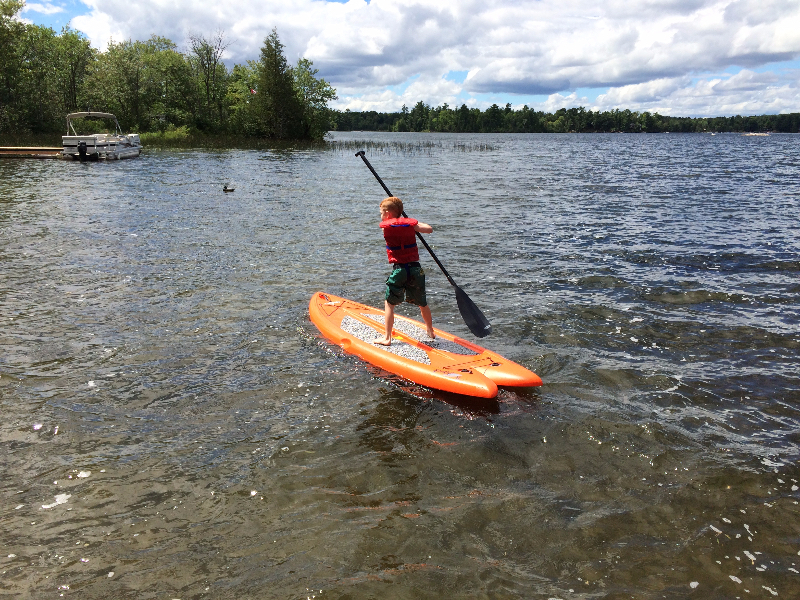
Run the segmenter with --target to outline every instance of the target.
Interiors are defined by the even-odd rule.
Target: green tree
[[[20,52],[26,28],[24,24],[15,19],[24,6],[24,2],[20,0],[0,0],[0,131],[13,131],[21,126],[20,120],[17,91],[21,67],[21,59]]]
[[[639,117],[639,123],[641,131],[652,132],[656,132],[659,130],[658,128],[656,119],[654,115],[647,111],[644,111]]]
[[[486,132],[501,132],[504,121],[504,114],[497,104],[494,104],[485,111],[483,115],[481,131]]]
[[[318,69],[314,69],[312,61],[301,57],[293,71],[295,89],[302,109],[302,137],[312,139],[323,139],[325,135],[331,128],[331,112],[328,106],[328,102],[337,99],[336,90],[325,80],[317,77]]]
[[[24,3],[5,0],[0,0],[0,63],[2,67],[0,78],[0,130],[19,132],[54,132],[62,129],[65,113],[75,110],[88,66],[94,60],[95,54],[84,36],[65,27],[59,36],[51,28],[25,24],[12,20]]]
[[[199,94],[200,103],[195,112],[198,128],[208,130],[218,130],[223,127],[225,119],[225,102],[228,74],[226,66],[222,62],[222,55],[229,45],[225,39],[224,32],[218,31],[210,41],[201,35],[194,34],[189,37],[191,51],[189,62],[192,66],[200,89]]]
[[[431,130],[439,132],[452,132],[456,130],[456,112],[449,107],[447,103],[444,103],[443,105],[434,109],[431,121]]]
[[[462,104],[460,108],[458,109],[456,117],[456,132],[473,132],[477,131],[477,123],[475,122],[474,113],[468,108],[466,104]]]
[[[115,113],[123,129],[147,131],[163,118],[175,113],[184,114],[183,107],[190,108],[197,105],[192,96],[192,88],[186,76],[190,74],[184,57],[176,51],[174,43],[168,39],[153,35],[147,42],[129,41],[109,44],[107,51],[98,57],[86,78],[86,87],[82,100],[86,107],[92,110],[100,110]]]
[[[25,28],[20,54],[21,62],[17,85],[18,111],[27,129],[36,132],[45,132],[55,130],[62,114],[61,99],[57,92],[56,76],[57,71],[56,58],[56,33],[50,28],[30,25]]]
[[[266,135],[257,110],[256,99],[260,68],[258,63],[253,60],[244,65],[234,65],[228,81],[225,100],[230,112],[230,126],[233,131],[251,136]]]
[[[78,108],[79,96],[84,86],[84,81],[90,66],[96,58],[97,52],[91,48],[89,40],[81,33],[65,27],[56,41],[55,47],[58,83],[58,88],[61,95],[64,112],[75,112]]]
[[[408,118],[408,129],[415,132],[428,131],[430,130],[429,118],[431,110],[429,106],[422,101],[419,101],[410,112]]]
[[[303,134],[302,111],[299,100],[294,88],[293,72],[284,55],[284,47],[279,38],[275,27],[265,40],[261,52],[259,67],[258,87],[255,102],[265,135],[278,139],[299,139]]]
[[[401,111],[398,119],[395,120],[391,130],[397,132],[405,132],[409,131],[409,110],[405,104],[401,107]]]
[[[50,132],[60,130],[64,116],[77,105],[77,94],[88,64],[93,55],[87,41],[78,34],[65,29],[59,37],[51,28],[32,25],[28,25],[19,44],[19,69],[16,82],[17,112],[21,119],[22,128],[35,132]]]

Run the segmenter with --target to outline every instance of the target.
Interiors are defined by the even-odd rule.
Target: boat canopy
[[[67,135],[69,135],[71,128],[73,135],[78,135],[72,125],[72,120],[75,119],[85,118],[96,119],[111,119],[114,121],[116,128],[116,134],[121,135],[122,133],[121,128],[114,114],[99,112],[77,112],[68,114],[66,118],[67,120]]]

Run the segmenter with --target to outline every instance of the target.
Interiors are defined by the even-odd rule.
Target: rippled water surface
[[[5,159],[0,162],[0,445],[2,515],[0,596],[46,598],[605,598],[800,598],[800,140],[797,136],[625,135],[458,136],[337,133],[330,149],[299,151],[147,151],[138,159],[107,164]],[[543,376],[543,388],[502,391],[495,402],[435,393],[379,373],[320,338],[307,316],[309,298],[321,289],[378,307],[387,270],[377,210],[384,192],[354,152],[361,147],[391,190],[406,201],[406,212],[434,226],[427,238],[450,273],[490,319],[495,332],[482,343]],[[448,282],[424,254],[435,324],[470,339]]]

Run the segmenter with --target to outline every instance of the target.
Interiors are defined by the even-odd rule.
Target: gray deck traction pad
[[[423,329],[413,323],[396,317],[393,329],[407,336],[420,341],[430,347],[457,355],[472,356],[478,355],[474,351],[454,342],[439,338],[431,339]],[[380,336],[380,331],[365,324],[350,316],[345,316],[341,322],[341,329],[346,332],[363,341],[371,342]],[[398,340],[394,340],[390,346],[382,348],[391,353],[424,364],[430,364],[430,359],[425,351]],[[385,323],[385,316],[367,313],[361,314],[381,324]]]

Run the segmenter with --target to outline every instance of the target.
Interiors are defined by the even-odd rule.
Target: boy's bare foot
[[[433,329],[429,329],[427,332],[428,337],[431,339],[435,339],[436,337],[434,332]]]
[[[391,344],[391,338],[380,338],[373,340],[372,344],[375,344],[385,346],[390,346]]]

